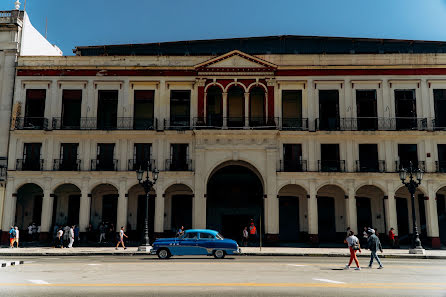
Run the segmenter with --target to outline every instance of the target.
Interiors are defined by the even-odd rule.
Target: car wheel
[[[157,250],[157,255],[159,259],[167,259],[171,257],[170,251],[168,249],[164,248]]]
[[[219,259],[223,259],[225,256],[225,252],[222,250],[215,250],[214,253],[214,258]]]

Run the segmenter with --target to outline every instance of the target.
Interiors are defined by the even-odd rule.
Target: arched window
[[[228,116],[227,123],[228,127],[244,127],[244,91],[242,87],[238,86],[234,86],[229,89],[227,102],[228,106]]]
[[[250,111],[249,109],[250,126],[253,127],[258,126],[262,126],[266,125],[265,116],[265,92],[263,88],[259,87],[253,87],[250,91]]]
[[[216,86],[213,86],[208,89],[207,93],[206,110],[206,126],[215,127],[222,127],[222,119],[223,114],[222,107],[222,91],[220,87]]]

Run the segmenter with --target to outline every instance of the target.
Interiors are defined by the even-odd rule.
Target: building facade
[[[410,164],[426,172],[416,195],[415,212],[424,241],[437,248],[445,241],[446,149],[446,43],[434,42],[283,36],[271,37],[92,47],[77,47],[73,57],[18,57],[10,135],[6,187],[3,208],[3,226],[15,224],[24,229],[33,221],[41,226],[41,239],[47,239],[55,224],[79,224],[81,233],[105,221],[119,228],[124,225],[136,238],[143,228],[145,202],[143,189],[137,183],[135,170],[141,167],[157,168],[161,171],[149,202],[150,233],[156,237],[167,235],[180,226],[217,229],[229,237],[240,237],[242,228],[253,219],[269,242],[342,242],[347,226],[358,232],[365,226],[372,226],[385,234],[392,226],[403,242],[412,231],[410,195],[398,177],[398,170]]]

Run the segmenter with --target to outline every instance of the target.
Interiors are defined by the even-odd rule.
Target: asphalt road
[[[179,257],[168,260],[159,260],[152,256],[143,257],[137,256],[93,256],[89,257],[53,257],[19,258],[26,260],[24,265],[0,268],[0,296],[228,296],[418,296],[446,296],[446,260],[432,260],[384,259],[385,269],[377,270],[377,265],[372,269],[364,268],[360,271],[342,269],[348,259],[327,257],[323,258],[307,257],[255,257],[241,256],[219,260],[207,257],[186,258]],[[365,268],[369,263],[364,259],[359,260]]]

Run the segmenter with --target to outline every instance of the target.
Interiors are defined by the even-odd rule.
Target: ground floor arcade
[[[373,227],[384,234],[393,226],[402,244],[408,243],[412,229],[412,207],[409,193],[399,180],[397,174],[364,175],[344,173],[276,173],[274,183],[249,162],[232,161],[222,163],[214,168],[205,176],[195,173],[161,173],[160,178],[149,196],[149,230],[151,238],[172,235],[179,227],[192,228],[211,228],[222,232],[225,236],[240,240],[243,228],[253,219],[266,242],[342,242],[347,226],[359,233],[363,227]],[[10,177],[6,186],[1,188],[3,211],[2,221],[3,241],[7,238],[8,225],[16,225],[23,231],[33,222],[40,227],[40,240],[50,239],[54,225],[78,224],[82,233],[98,229],[101,223],[105,223],[116,231],[123,225],[132,238],[139,238],[143,231],[147,200],[143,188],[135,182],[135,176],[116,172],[103,176],[75,176],[62,180],[50,176],[20,177]],[[441,184],[441,179],[434,175],[427,174],[415,196],[415,211],[418,227],[424,242],[435,247],[446,243],[446,208],[445,203],[446,183]],[[196,178],[204,178],[204,183],[195,182]]]

